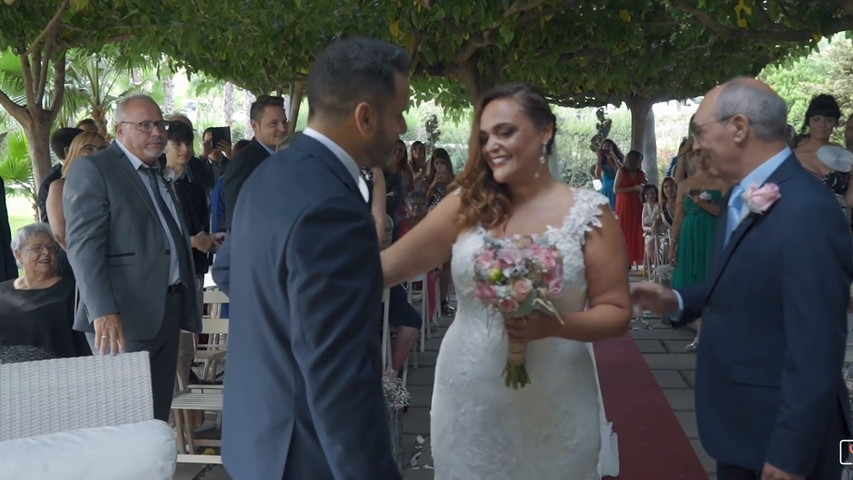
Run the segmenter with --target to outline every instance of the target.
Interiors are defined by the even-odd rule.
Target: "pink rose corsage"
[[[759,187],[755,184],[752,184],[747,188],[742,197],[749,211],[756,214],[762,214],[768,211],[781,196],[778,185],[771,183],[767,183]]]

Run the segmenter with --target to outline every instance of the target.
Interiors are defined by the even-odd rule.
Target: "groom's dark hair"
[[[307,84],[307,92],[309,107],[309,117],[318,114],[328,119],[342,121],[351,114],[359,103],[366,101],[378,108],[383,108],[395,95],[395,75],[408,75],[409,59],[405,51],[394,45],[378,40],[362,37],[354,37],[333,42],[315,61],[309,73]]]

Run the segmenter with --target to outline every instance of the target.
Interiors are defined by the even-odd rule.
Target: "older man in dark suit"
[[[853,240],[841,210],[829,190],[803,168],[786,143],[786,103],[765,84],[750,78],[738,78],[708,92],[690,124],[696,147],[707,157],[707,164],[720,178],[734,186],[718,221],[708,282],[678,289],[677,293],[653,283],[639,284],[631,292],[639,307],[661,313],[675,312],[675,327],[703,318],[702,341],[697,350],[696,403],[699,436],[707,452],[716,459],[718,480],[811,480],[840,478],[839,440],[849,438],[850,412],[848,394],[842,375],[847,329],[847,309],[853,270]]]

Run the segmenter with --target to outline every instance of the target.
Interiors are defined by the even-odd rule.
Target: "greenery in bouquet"
[[[524,317],[537,310],[553,315],[562,323],[558,313],[550,301],[559,295],[563,287],[563,261],[561,253],[556,246],[545,243],[542,238],[529,235],[514,235],[506,238],[485,237],[483,247],[474,257],[475,293],[485,307],[506,317]],[[506,385],[517,389],[526,385],[530,380],[525,367],[526,345],[509,341],[507,363],[504,377]]]

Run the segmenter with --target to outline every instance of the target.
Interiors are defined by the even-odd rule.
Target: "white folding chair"
[[[222,306],[228,304],[229,300],[226,294],[219,290],[210,290],[203,293],[203,303],[209,307],[210,313],[204,317],[212,332],[205,332],[208,336],[207,343],[199,343],[197,337],[194,337],[195,362],[201,363],[201,374],[199,378],[212,383],[216,381],[218,368],[225,360],[227,349],[227,318],[224,322],[212,323],[213,320],[221,319]]]
[[[184,381],[182,375],[177,375],[178,391],[173,398],[172,404],[178,448],[177,462],[183,463],[222,464],[221,455],[196,455],[196,449],[201,446],[220,447],[222,440],[196,439],[191,415],[192,411],[210,411],[221,412],[223,408],[223,385],[192,385]],[[226,352],[224,341],[227,337],[229,319],[216,315],[205,315],[202,319],[202,334],[207,334],[213,348],[203,349],[195,353],[196,359],[205,358],[203,362],[205,370],[203,377],[207,376],[206,370],[213,368],[213,377],[215,378],[216,369],[215,365],[224,360]],[[228,297],[222,291],[205,291],[203,303],[218,306],[229,302]],[[223,343],[213,344],[213,338],[223,338]],[[218,308],[211,311],[217,312]]]
[[[418,301],[420,302],[420,313],[422,320],[422,325],[420,331],[419,351],[425,351],[425,342],[426,338],[431,338],[430,326],[431,320],[429,313],[429,305],[432,300],[429,295],[428,280],[427,274],[422,273],[409,280],[406,287],[407,293],[407,299],[410,304],[415,306]],[[413,363],[413,367],[417,368],[417,351],[412,355]],[[420,289],[415,289],[415,283],[420,283]]]

